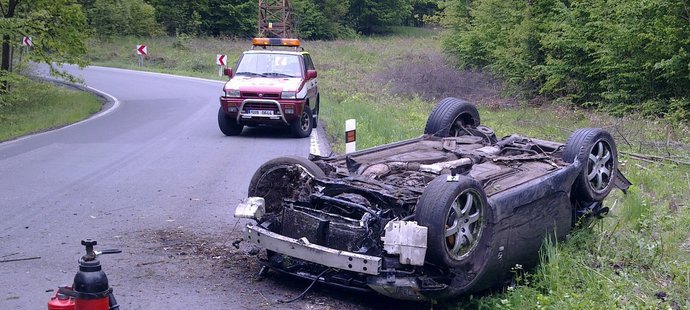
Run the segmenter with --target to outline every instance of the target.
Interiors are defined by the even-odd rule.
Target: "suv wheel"
[[[305,106],[298,120],[294,121],[291,125],[291,129],[295,137],[300,138],[308,137],[311,133],[314,126],[313,116],[311,111],[309,107],[305,105]]]
[[[237,124],[236,120],[224,113],[222,106],[218,112],[218,124],[221,132],[227,136],[235,136],[241,133],[243,129],[243,125]]]

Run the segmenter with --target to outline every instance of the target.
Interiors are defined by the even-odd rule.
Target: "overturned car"
[[[247,199],[235,208],[235,217],[253,219],[246,227],[248,240],[267,251],[261,263],[267,268],[324,283],[360,290],[371,290],[393,298],[413,300],[443,299],[486,289],[502,284],[516,264],[528,267],[539,262],[538,252],[545,238],[564,238],[581,218],[606,213],[602,201],[614,187],[624,191],[631,185],[618,169],[616,144],[610,134],[603,129],[589,128],[576,130],[565,144],[514,135],[499,140],[491,129],[481,125],[478,111],[471,103],[454,98],[446,98],[438,103],[429,116],[422,136],[341,156],[304,158],[282,157],[268,161],[257,170],[250,182]]]

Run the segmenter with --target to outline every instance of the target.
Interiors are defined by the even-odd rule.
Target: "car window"
[[[236,72],[236,75],[246,75],[272,77],[303,77],[302,69],[298,55],[282,54],[274,54],[248,53],[243,55],[238,64]]]
[[[310,55],[306,54],[304,55],[304,59],[306,70],[315,70],[315,68],[311,58]]]

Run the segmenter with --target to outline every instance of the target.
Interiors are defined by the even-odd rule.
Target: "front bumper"
[[[220,103],[223,111],[231,117],[235,118],[238,124],[260,124],[283,125],[288,125],[294,121],[298,120],[304,105],[304,101],[296,100],[285,100],[261,99],[250,98],[250,99],[223,97],[220,97]],[[267,114],[255,113],[261,111],[270,111],[273,113]]]
[[[325,266],[335,268],[342,270],[349,271],[371,275],[379,275],[382,264],[382,259],[378,257],[337,250],[311,243],[305,238],[297,239],[286,237],[255,225],[248,224],[246,227],[248,240],[268,250]]]

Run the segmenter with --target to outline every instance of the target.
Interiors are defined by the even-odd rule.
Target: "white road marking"
[[[310,154],[316,155],[317,156],[321,156],[321,154],[319,146],[319,140],[317,130],[318,129],[314,128],[313,129],[310,135]]]

